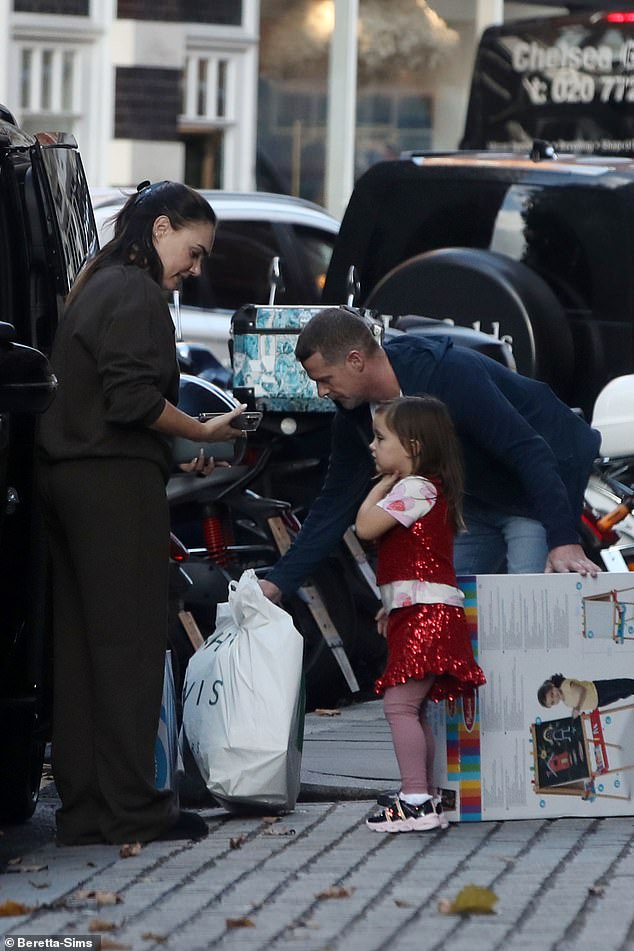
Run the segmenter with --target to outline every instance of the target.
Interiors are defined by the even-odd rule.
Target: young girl
[[[564,677],[562,674],[554,674],[542,684],[537,693],[538,700],[542,706],[549,708],[560,702],[572,708],[571,716],[577,718],[583,710],[591,711],[599,707],[603,707],[634,695],[634,680],[627,678],[618,678],[607,680],[584,681]]]
[[[462,605],[464,596],[457,586],[452,560],[453,534],[462,528],[462,471],[459,448],[449,414],[444,404],[432,396],[399,398],[378,405],[374,419],[374,438],[371,448],[380,478],[360,507],[356,522],[357,535],[364,540],[379,539],[377,577],[384,607],[377,617],[379,630],[388,640],[387,668],[376,684],[376,693],[384,693],[384,710],[391,730],[401,777],[401,790],[397,796],[379,798],[382,811],[366,821],[370,830],[392,832],[426,831],[448,826],[438,799],[432,799],[433,735],[426,718],[426,702],[452,699],[486,682],[484,674],[475,662]]]

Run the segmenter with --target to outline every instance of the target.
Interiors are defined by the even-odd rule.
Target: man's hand
[[[264,579],[260,579],[258,582],[265,596],[275,604],[280,604],[282,597],[282,592],[275,584]]]
[[[584,576],[589,575],[595,579],[600,571],[598,566],[586,557],[581,545],[564,545],[552,549],[549,553],[545,569],[545,573],[576,572]]]

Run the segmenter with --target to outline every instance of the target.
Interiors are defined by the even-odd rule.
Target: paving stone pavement
[[[377,704],[364,704],[336,719],[308,717],[303,770],[303,795],[314,801],[300,801],[293,813],[272,822],[262,817],[234,817],[217,808],[199,810],[211,826],[209,837],[198,842],[151,843],[131,858],[122,858],[116,845],[57,849],[48,836],[0,874],[0,907],[10,899],[32,908],[23,915],[1,918],[0,932],[15,939],[28,934],[38,936],[101,934],[103,948],[257,951],[529,951],[634,951],[634,822],[629,818],[463,823],[444,832],[398,835],[375,834],[364,826],[374,801],[353,797],[354,785],[363,794],[393,779],[394,764]],[[453,897],[468,883],[488,887],[498,896],[494,914],[463,916],[440,914],[437,901]],[[41,809],[51,828],[54,802],[43,798]]]

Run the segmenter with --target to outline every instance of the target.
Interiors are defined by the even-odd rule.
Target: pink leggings
[[[434,754],[434,743],[433,732],[426,718],[426,698],[434,680],[434,675],[429,675],[422,680],[409,679],[406,683],[386,688],[384,696],[384,711],[390,727],[401,778],[401,791],[406,794],[433,794],[434,790],[430,790],[429,785],[432,781]]]

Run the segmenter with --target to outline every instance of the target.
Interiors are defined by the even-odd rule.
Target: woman
[[[200,275],[201,261],[212,252],[216,218],[207,201],[187,186],[171,182],[141,185],[117,216],[114,238],[86,265],[70,293],[53,347],[52,362],[59,381],[58,393],[41,424],[42,487],[52,560],[54,625],[54,689],[53,770],[62,805],[57,814],[57,841],[64,845],[202,837],[208,828],[198,815],[179,812],[173,793],[154,788],[154,748],[160,709],[167,628],[169,516],[165,488],[171,467],[171,435],[203,442],[234,439],[240,433],[230,425],[244,406],[204,424],[177,409],[179,382],[173,325],[164,292],[176,289],[185,277]]]

